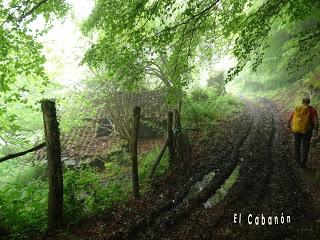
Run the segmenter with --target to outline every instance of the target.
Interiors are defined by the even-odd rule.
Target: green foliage
[[[188,59],[194,50],[194,43],[199,37],[191,33],[196,29],[196,25],[191,25],[183,30],[184,35],[183,38],[173,36],[173,32],[167,32],[177,16],[187,17],[182,14],[183,7],[173,1],[157,1],[153,3],[149,1],[134,1],[130,3],[121,1],[97,1],[95,9],[91,15],[83,25],[83,31],[88,34],[93,33],[98,33],[98,38],[97,42],[93,44],[86,54],[84,60],[92,69],[101,69],[106,72],[104,81],[109,80],[113,80],[121,83],[121,85],[131,89],[139,88],[143,85],[149,87],[153,84],[144,84],[152,78],[160,81],[168,90],[170,102],[177,103],[182,90],[191,81],[190,74],[192,67]],[[167,40],[161,37],[166,35],[171,40]],[[161,35],[156,33],[161,31]]]
[[[74,224],[85,217],[91,216],[95,214],[99,214],[106,210],[111,208],[115,203],[119,204],[124,202],[128,196],[129,178],[120,178],[119,176],[125,171],[116,164],[108,164],[105,176],[103,173],[98,173],[94,170],[89,168],[80,170],[69,170],[64,173],[65,201],[64,200],[65,210],[65,215],[69,224]]]
[[[52,86],[44,69],[44,64],[46,59],[43,53],[43,47],[38,38],[42,36],[52,27],[52,21],[57,18],[62,18],[68,10],[69,6],[64,0],[33,0],[29,1],[17,0],[10,0],[8,1],[0,1],[0,126],[0,135],[5,143],[10,145],[19,145],[16,150],[31,143],[34,144],[35,138],[39,129],[40,115],[36,109],[40,109],[37,101],[45,96],[45,94]],[[43,27],[37,28],[37,22],[43,23]]]
[[[1,178],[0,197],[0,203],[1,215],[0,222],[2,226],[10,231],[15,236],[22,235],[28,235],[39,232],[44,232],[47,228],[48,186],[46,174],[46,168],[42,165],[33,167],[30,164],[22,168],[19,162],[21,170],[17,171],[18,163],[12,163],[0,168],[2,174],[11,174],[11,176]],[[99,173],[92,169],[72,170],[67,170],[64,174],[64,215],[69,226],[86,217],[101,213],[106,210],[110,209],[115,203],[119,204],[125,202],[128,197],[130,184],[130,180],[126,169],[115,164],[108,166],[106,174]],[[14,171],[11,170],[15,167]]]
[[[17,239],[47,230],[47,212],[48,186],[46,170],[46,165],[37,163],[34,167],[30,162],[30,158],[27,163],[21,159],[11,160],[0,165],[0,208],[1,212],[0,219],[0,227],[9,230],[12,238]],[[106,168],[104,172],[98,172],[94,169],[88,168],[77,170],[64,170],[64,215],[68,228],[77,223],[83,219],[95,215],[101,214],[116,205],[125,203],[130,196],[131,192],[131,184],[129,160],[124,154],[119,151],[114,151],[119,155],[113,154],[112,161],[105,164]],[[148,176],[155,160],[161,149],[155,149],[139,157],[139,173],[141,190],[142,194],[147,188],[149,180]],[[168,156],[165,153],[155,173],[156,176],[163,176],[168,169]],[[123,156],[128,163],[123,163],[124,161]]]
[[[58,110],[60,118],[60,128],[63,133],[69,133],[72,129],[76,128],[80,128],[88,124],[87,119],[93,119],[97,114],[98,109],[92,106],[91,98],[88,95],[90,94],[84,90],[82,91],[75,91],[68,94],[62,97],[57,101],[58,105]]]
[[[46,78],[43,68],[45,57],[40,53],[42,46],[36,41],[36,37],[43,34],[48,29],[38,29],[36,34],[30,25],[30,24],[42,15],[48,24],[52,19],[52,17],[61,17],[66,13],[67,7],[64,1],[55,0],[57,1],[39,1],[39,3],[35,1],[28,1],[27,3],[23,1],[8,1],[0,4],[0,17],[1,21],[0,30],[1,43],[0,68],[0,82],[1,87],[0,91],[4,92],[10,89],[10,83],[14,83],[19,76],[26,77],[37,77]],[[50,27],[49,23],[46,27]]]
[[[19,77],[26,78],[36,78],[43,79],[45,85],[47,78],[43,66],[45,58],[41,53],[42,45],[37,41],[37,37],[40,36],[50,28],[53,18],[60,18],[65,15],[68,9],[68,5],[63,0],[56,0],[50,1],[46,0],[42,1],[35,1],[12,0],[8,1],[1,1],[0,6],[0,83],[0,92],[7,92]],[[39,16],[46,22],[44,29],[33,29],[32,24],[35,20],[39,20]]]
[[[126,178],[128,177],[129,167],[127,166],[120,165],[123,160],[118,160],[118,159],[107,163],[105,163],[106,170],[106,176],[110,177],[111,178],[115,178],[119,179]],[[128,160],[127,165],[129,165],[129,161]],[[120,157],[122,157],[121,155]]]
[[[130,165],[130,158],[129,153],[128,153],[126,148],[128,145],[126,141],[125,140],[121,140],[115,144],[113,144],[106,154],[107,161],[111,161],[105,164],[105,165],[108,169],[108,164],[116,164],[123,167],[129,167]]]
[[[209,79],[207,81],[207,85],[216,89],[219,96],[225,94],[225,79],[224,72],[220,71],[217,71],[210,75]]]
[[[320,90],[320,65],[318,65],[314,70],[307,74],[303,80],[305,86],[312,90],[316,90],[318,93]]]
[[[42,180],[44,172],[44,165],[37,165],[33,166],[29,163],[22,164],[20,159],[17,161],[2,163],[0,167],[1,174],[0,183],[0,211],[1,209],[0,221],[3,226],[11,232],[16,233],[20,233],[17,235],[15,234],[13,238],[17,238],[21,234],[28,234],[45,231],[47,227],[46,225],[47,221],[47,209],[48,187],[46,182]]]
[[[237,66],[231,69],[226,79],[230,80],[242,70],[249,61],[255,70],[263,62],[265,50],[268,46],[268,40],[272,35],[275,28],[288,31],[290,38],[283,60],[286,66],[298,68],[307,64],[314,58],[319,47],[319,1],[315,0],[284,1],[280,0],[272,0],[262,1],[258,0],[216,1],[201,1],[191,0],[180,2],[171,0],[165,1],[133,1],[129,3],[121,1],[102,1],[97,1],[94,11],[83,25],[83,31],[87,34],[98,33],[98,40],[87,53],[83,60],[93,68],[102,68],[107,70],[109,76],[120,81],[130,82],[145,81],[144,70],[149,68],[148,62],[157,62],[164,57],[167,61],[164,65],[166,72],[167,79],[180,90],[192,80],[185,74],[192,69],[196,61],[210,60],[215,53],[230,52],[238,59]],[[310,17],[314,16],[314,23],[307,28],[297,28],[296,26]]]
[[[306,74],[313,72],[315,68],[320,62],[319,56],[315,56],[297,48],[297,38],[301,35],[301,31],[305,31],[314,27],[320,21],[313,11],[309,11],[309,16],[302,20],[297,22],[292,22],[289,27],[279,22],[279,19],[272,24],[271,33],[266,37],[265,44],[269,47],[263,50],[263,60],[260,64],[259,67],[253,70],[247,65],[235,79],[234,83],[229,84],[233,86],[233,89],[237,85],[239,94],[249,94],[269,96],[274,95],[282,89],[291,88],[296,83],[307,78]],[[308,87],[312,88],[310,80],[298,88],[304,88]],[[313,59],[307,63],[302,64],[306,58]],[[317,52],[316,47],[308,50]],[[251,61],[248,65],[252,64]]]
[[[233,53],[237,58],[238,62],[237,66],[230,71],[229,75],[229,79],[237,74],[242,70],[249,60],[252,60],[251,63],[254,70],[262,63],[264,56],[265,49],[269,48],[268,41],[269,37],[272,36],[273,28],[276,24],[276,28],[288,31],[290,37],[290,41],[288,41],[289,48],[287,48],[283,64],[289,69],[294,70],[306,65],[316,56],[312,53],[318,49],[319,45],[319,22],[312,27],[303,29],[297,33],[297,29],[296,25],[300,23],[300,21],[308,19],[313,14],[319,11],[319,1],[313,1],[299,0],[294,3],[290,1],[270,0],[262,3],[256,11],[250,11],[245,21],[239,25],[238,36],[235,42]]]
[[[159,147],[152,150],[143,156],[142,155],[139,161],[139,178],[142,184],[142,187],[146,187],[147,184],[149,179],[148,178],[152,167],[155,161],[161,150],[161,148]],[[166,151],[163,156],[155,172],[154,176],[158,177],[162,176],[163,177],[168,170],[169,166],[169,159],[167,151]]]
[[[214,88],[209,87],[204,89],[199,88],[192,91],[190,93],[183,101],[182,118],[183,124],[185,128],[198,128],[208,130],[218,122],[226,118],[232,114],[240,110],[242,105],[233,97],[228,95],[223,95],[219,96]]]

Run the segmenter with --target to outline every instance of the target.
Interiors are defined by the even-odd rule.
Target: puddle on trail
[[[232,173],[229,177],[224,183],[216,192],[216,193],[205,202],[204,205],[205,208],[210,208],[214,206],[224,199],[229,189],[233,186],[237,179],[239,175],[240,166],[238,164],[235,169],[234,169]]]
[[[202,191],[202,189],[206,187],[213,179],[215,175],[215,173],[214,172],[210,172],[210,173],[204,176],[202,180],[195,183],[191,188],[188,194],[185,198],[185,199],[189,199],[193,197],[198,194],[198,193]]]

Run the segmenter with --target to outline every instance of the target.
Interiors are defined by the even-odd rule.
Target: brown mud
[[[152,183],[150,190],[142,199],[130,201],[125,207],[116,208],[103,218],[95,218],[84,223],[75,234],[84,239],[257,239],[320,239],[320,232],[319,183],[310,180],[308,170],[303,170],[293,162],[292,146],[292,140],[280,111],[275,104],[265,99],[261,99],[253,103],[245,99],[246,110],[231,120],[220,124],[219,128],[212,130],[212,135],[208,141],[195,137],[192,148],[192,155],[189,169],[184,171],[173,171],[163,180]],[[219,189],[237,166],[240,167],[239,177],[221,202],[214,206],[205,207],[204,203]],[[206,175],[212,172],[216,173],[214,177],[198,192],[190,197],[190,189]],[[313,154],[310,160],[310,166],[314,167],[315,156],[318,152]],[[234,214],[238,214],[236,223],[234,223]],[[258,215],[258,225],[254,222]],[[238,221],[241,212],[241,223]]]

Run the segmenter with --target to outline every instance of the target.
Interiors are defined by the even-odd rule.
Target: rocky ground
[[[254,102],[244,100],[246,106],[245,111],[234,118],[223,123],[216,129],[212,129],[212,134],[208,140],[203,139],[194,133],[191,162],[188,169],[172,172],[164,180],[153,182],[149,192],[141,199],[137,201],[133,200],[123,207],[118,207],[101,218],[93,218],[83,223],[74,234],[83,239],[255,239],[320,239],[320,200],[318,172],[320,156],[317,145],[313,146],[311,158],[308,169],[304,170],[294,164],[292,138],[279,109],[276,105],[264,98]],[[215,205],[209,206],[205,204],[225,182],[237,166],[240,170],[237,180],[227,193],[224,199]],[[215,173],[214,178],[209,178],[199,191],[191,193],[197,183],[210,173]]]

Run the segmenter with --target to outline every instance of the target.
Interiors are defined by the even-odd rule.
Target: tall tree
[[[45,57],[42,53],[42,44],[38,41],[39,37],[46,33],[50,28],[54,19],[63,17],[69,9],[69,5],[63,0],[10,0],[6,1],[0,1],[0,122],[2,127],[0,131],[1,136],[3,131],[9,131],[18,127],[13,123],[17,116],[13,111],[9,111],[10,108],[15,107],[13,103],[23,104],[32,107],[28,101],[27,103],[28,96],[32,96],[39,95],[42,90],[41,86],[45,86],[49,83],[44,69]]]
[[[50,24],[54,17],[63,17],[68,9],[68,5],[62,0],[38,0],[28,1],[18,0],[20,1],[12,0],[10,1],[2,1],[0,4],[0,85],[0,91],[3,92],[10,90],[10,84],[14,83],[18,77],[40,77],[44,80],[46,80],[46,76],[44,72],[43,66],[45,59],[41,52],[42,46],[37,40],[38,36],[42,35],[50,28]],[[37,20],[43,21],[44,25],[42,29],[37,28],[31,25]]]
[[[163,1],[157,0],[150,1],[146,0],[125,1],[115,0],[97,0],[95,10],[83,25],[83,30],[86,34],[93,32],[98,35],[98,39],[87,53],[83,61],[93,67],[103,67],[112,77],[116,74],[119,79],[131,84],[144,79],[145,62],[152,56],[158,57],[164,54],[173,59],[173,64],[169,66],[173,74],[170,79],[173,85],[186,84],[181,77],[187,68],[189,69],[197,58],[210,60],[218,47],[225,46],[222,50],[231,52],[238,60],[237,65],[229,71],[227,80],[230,80],[243,69],[247,62],[251,62],[254,69],[262,62],[264,50],[268,47],[267,41],[272,31],[272,27],[276,22],[279,27],[287,28],[307,18],[316,11],[319,11],[319,0],[300,0],[296,1],[288,0],[239,0],[213,1],[205,0],[201,1],[193,0],[181,1],[167,0]],[[305,58],[297,67],[304,65],[314,56],[313,51],[319,48],[319,23],[310,28],[303,29],[292,37],[295,41],[295,49]]]

